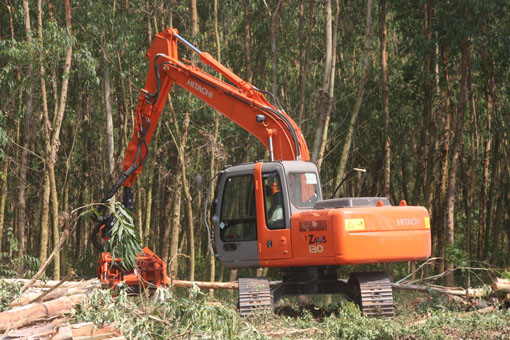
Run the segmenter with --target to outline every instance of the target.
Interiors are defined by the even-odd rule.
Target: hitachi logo
[[[199,92],[203,94],[212,99],[213,97],[213,92],[201,86],[195,82],[189,79],[187,82],[187,84],[190,88],[194,89]]]
[[[417,218],[399,218],[401,219],[397,219],[397,225],[400,226],[415,226],[420,224],[420,220]]]

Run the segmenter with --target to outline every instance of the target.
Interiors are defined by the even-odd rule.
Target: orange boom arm
[[[306,161],[310,159],[308,148],[301,131],[292,119],[282,110],[277,108],[268,102],[261,91],[249,83],[243,80],[218,62],[208,53],[200,51],[181,37],[176,29],[166,29],[157,35],[146,56],[151,61],[144,88],[140,92],[135,114],[136,119],[134,135],[128,146],[123,166],[124,176],[120,178],[124,187],[131,187],[138,173],[142,171],[143,163],[146,157],[149,144],[171,88],[174,83],[182,87],[221,113],[260,140],[270,152],[273,160],[301,160]],[[212,67],[232,83],[231,85],[203,71],[190,62],[185,63],[178,59],[177,45],[178,41],[184,44],[198,54],[202,62]]]

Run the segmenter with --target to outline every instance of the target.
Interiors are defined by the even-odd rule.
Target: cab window
[[[285,218],[282,189],[279,175],[275,171],[270,173],[266,173],[262,175],[263,179],[264,196],[265,206],[266,226],[270,229],[285,229]]]
[[[313,208],[314,204],[319,198],[319,190],[318,186],[319,184],[318,179],[316,174],[312,172],[293,172],[288,174],[288,187],[290,199],[293,205],[297,208]]]
[[[224,242],[253,241],[257,239],[256,224],[256,212],[255,199],[254,180],[252,175],[245,175],[241,176],[233,176],[226,179],[225,188],[223,193],[221,214],[220,223],[220,239]]]

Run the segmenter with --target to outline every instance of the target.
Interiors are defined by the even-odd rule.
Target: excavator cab
[[[228,167],[221,172],[217,184],[211,211],[214,228],[216,251],[220,261],[228,268],[238,268],[261,267],[261,259],[284,259],[292,257],[291,236],[291,215],[297,211],[313,209],[315,202],[322,199],[318,171],[316,165],[310,162],[294,161],[279,161],[251,163]]]

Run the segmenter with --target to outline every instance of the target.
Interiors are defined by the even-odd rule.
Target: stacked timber
[[[36,281],[32,283],[27,280],[17,280],[18,282],[26,284],[30,283],[31,287],[27,287],[23,294],[10,303],[11,309],[0,314],[0,340],[15,339],[67,340],[78,339],[125,339],[120,331],[110,326],[95,326],[91,323],[71,324],[67,322],[65,314],[73,311],[78,304],[86,301],[89,294],[101,285],[97,279],[86,281],[76,282],[66,281]],[[4,280],[11,283],[16,280]]]

